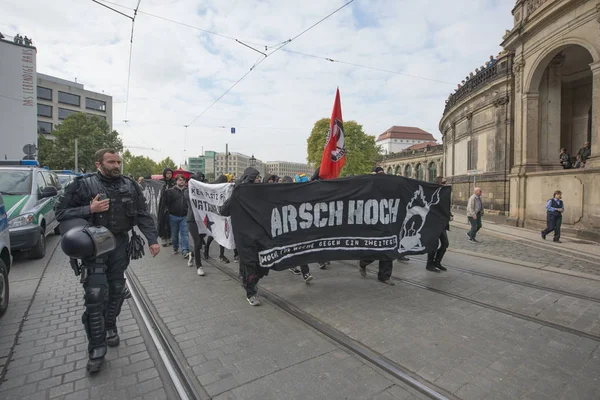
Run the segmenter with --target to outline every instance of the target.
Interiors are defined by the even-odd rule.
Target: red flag
[[[326,142],[319,170],[319,177],[322,179],[332,179],[338,177],[342,168],[345,163],[345,142],[339,88],[337,90],[332,113],[329,130],[327,134]]]

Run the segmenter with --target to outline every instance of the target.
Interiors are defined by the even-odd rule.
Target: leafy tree
[[[84,113],[76,113],[67,117],[52,133],[56,140],[51,140],[40,137],[38,141],[39,152],[38,159],[41,165],[47,166],[51,169],[75,169],[75,139],[78,139],[78,166],[89,172],[95,170],[95,164],[94,155],[97,150],[104,148],[110,148],[120,152],[124,147],[117,131],[111,131],[107,122],[98,116],[90,116]]]
[[[365,134],[362,126],[355,121],[345,121],[343,125],[345,138],[346,158],[345,164],[339,176],[358,175],[370,173],[379,156],[379,147],[375,143],[375,137]],[[308,162],[314,165],[320,165],[326,137],[330,122],[330,118],[323,118],[316,122],[307,141]]]
[[[166,158],[160,161],[156,166],[153,171],[154,174],[162,174],[163,170],[166,168],[170,168],[174,170],[177,169],[175,165],[176,165],[174,161],[169,157],[166,157]]]
[[[150,176],[157,167],[157,163],[149,157],[143,156],[133,156],[128,149],[123,155],[124,174],[131,175],[136,179],[141,176],[143,177]]]

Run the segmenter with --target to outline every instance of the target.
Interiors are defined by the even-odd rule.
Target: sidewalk
[[[102,371],[95,376],[87,376],[85,367],[87,360],[87,341],[81,319],[83,309],[83,291],[78,279],[74,274],[59,246],[52,256],[32,301],[31,307],[25,315],[22,327],[17,330],[17,340],[7,364],[7,370],[4,381],[0,383],[0,398],[4,400],[15,399],[71,399],[75,400],[96,399],[164,399],[171,398],[172,388],[165,384],[153,360],[155,350],[149,337],[138,325],[140,318],[133,313],[127,302],[123,306],[118,322],[122,344],[117,348],[109,348],[105,364]],[[50,254],[59,245],[56,240],[47,250]],[[14,333],[12,329],[9,333],[14,343]],[[9,337],[4,330],[1,338]],[[0,326],[5,322],[1,319]]]
[[[519,228],[487,220],[484,215],[482,233],[493,233],[498,234],[498,237],[509,238],[513,240],[521,238],[533,241],[541,246],[545,246],[551,249],[556,249],[559,245],[563,249],[600,259],[600,245],[594,242],[585,240],[568,235],[561,235],[561,239],[562,243],[558,245],[553,244],[551,238],[545,242],[542,238],[539,231],[525,228]],[[466,229],[470,229],[466,215],[463,210],[452,210],[455,217],[453,222],[451,222],[451,226],[461,227]]]

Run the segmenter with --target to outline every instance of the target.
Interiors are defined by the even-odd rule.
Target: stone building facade
[[[393,174],[421,180],[429,182],[433,182],[437,176],[443,176],[444,159],[444,149],[443,145],[429,145],[416,149],[407,149],[400,152],[384,156],[383,162],[380,164],[387,174]]]
[[[449,98],[440,126],[444,139],[446,174],[453,185],[454,205],[464,204],[473,187],[466,172],[479,169],[483,174],[477,177],[477,185],[483,187],[485,207],[505,215],[512,225],[538,227],[544,225],[546,217],[545,204],[555,190],[561,190],[566,204],[563,220],[563,228],[589,237],[599,237],[600,230],[600,0],[518,0],[513,9],[514,27],[506,32],[503,43],[504,51],[493,68],[486,68],[487,76],[482,76],[481,81],[466,85]],[[584,169],[562,169],[559,160],[560,149],[564,147],[574,157],[586,141],[590,141],[592,156]]]

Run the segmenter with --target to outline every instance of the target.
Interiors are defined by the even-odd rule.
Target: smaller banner
[[[225,217],[220,215],[220,208],[228,198],[229,199],[233,190],[234,184],[230,183],[216,184],[207,184],[191,179],[188,183],[190,202],[198,228],[200,234],[206,234],[213,237],[220,245],[232,250],[236,247],[233,234],[230,217]]]

